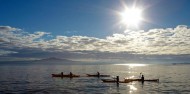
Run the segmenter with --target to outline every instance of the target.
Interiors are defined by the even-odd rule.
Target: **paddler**
[[[71,71],[70,73],[70,77],[74,76],[73,75]]]
[[[100,73],[98,72],[97,71],[97,76],[100,77]]]
[[[144,83],[144,75],[142,75],[141,78],[142,83]]]
[[[63,76],[63,72],[61,72],[61,76]]]

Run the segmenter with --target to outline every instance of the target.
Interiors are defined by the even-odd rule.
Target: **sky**
[[[113,59],[136,60],[142,61],[143,60],[168,61],[172,60],[177,61],[186,61],[190,60],[190,18],[190,0],[0,0],[0,55],[1,61],[6,60],[25,60],[52,57],[75,59]],[[119,13],[125,10],[126,7],[132,7],[134,6],[142,10],[142,16],[143,20],[139,22],[138,27],[131,28],[122,23]]]

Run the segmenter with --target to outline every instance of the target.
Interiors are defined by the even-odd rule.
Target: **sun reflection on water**
[[[135,63],[130,63],[126,64],[113,64],[115,65],[122,66],[126,66],[126,70],[127,76],[124,76],[124,79],[130,79],[142,77],[141,76],[142,71],[137,71],[140,69],[142,68],[140,67],[144,67],[149,65],[149,64]],[[139,74],[140,72],[140,76]],[[137,67],[138,67],[138,68],[137,69]]]
[[[129,92],[129,93],[133,93],[132,92],[137,90],[137,88],[132,84],[133,85],[128,85],[130,89]]]
[[[132,67],[136,67],[147,66],[147,64],[114,64],[117,65],[122,65]]]

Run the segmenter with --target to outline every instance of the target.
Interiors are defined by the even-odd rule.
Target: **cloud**
[[[2,32],[15,31],[20,30],[20,29],[9,27],[11,26],[0,26],[0,31]]]
[[[48,36],[52,36],[50,33],[39,31],[32,34],[17,28],[15,28],[8,26],[0,26],[0,37],[1,35],[0,42],[0,47],[1,49],[5,49],[5,48],[10,50],[19,49],[29,49],[47,52],[65,52],[65,51],[82,53],[86,51],[89,52],[96,52],[107,53],[105,52],[114,53],[122,53],[135,54],[156,55],[171,55],[190,54],[190,30],[187,26],[183,25],[178,26],[174,28],[158,29],[151,29],[147,31],[141,30],[137,31],[127,30],[122,34],[114,34],[103,39],[93,37],[81,36],[71,36],[71,37],[59,35],[54,38]],[[7,54],[12,54],[11,52],[9,53],[7,51]]]
[[[10,54],[14,54],[18,52],[13,51],[1,50],[0,51],[0,56],[4,56]]]

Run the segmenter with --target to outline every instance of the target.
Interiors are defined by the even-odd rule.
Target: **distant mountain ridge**
[[[182,63],[171,63],[174,65],[183,65],[190,64],[190,63],[186,62]]]
[[[68,59],[64,59],[53,57],[48,57],[50,58],[39,59],[41,60],[36,60],[22,61],[0,61],[0,64],[44,64],[42,65],[47,64],[67,64],[65,65],[72,64],[78,64],[82,62],[78,61],[73,61]]]
[[[78,61],[73,61],[68,59],[64,59],[53,57],[48,57],[50,58],[46,58],[39,60],[32,61],[32,63],[37,63],[50,64],[76,64],[80,62]]]
[[[48,57],[50,58],[46,58],[39,60],[35,60],[38,61],[63,61],[76,62],[71,60],[66,59],[62,59],[54,57]]]

